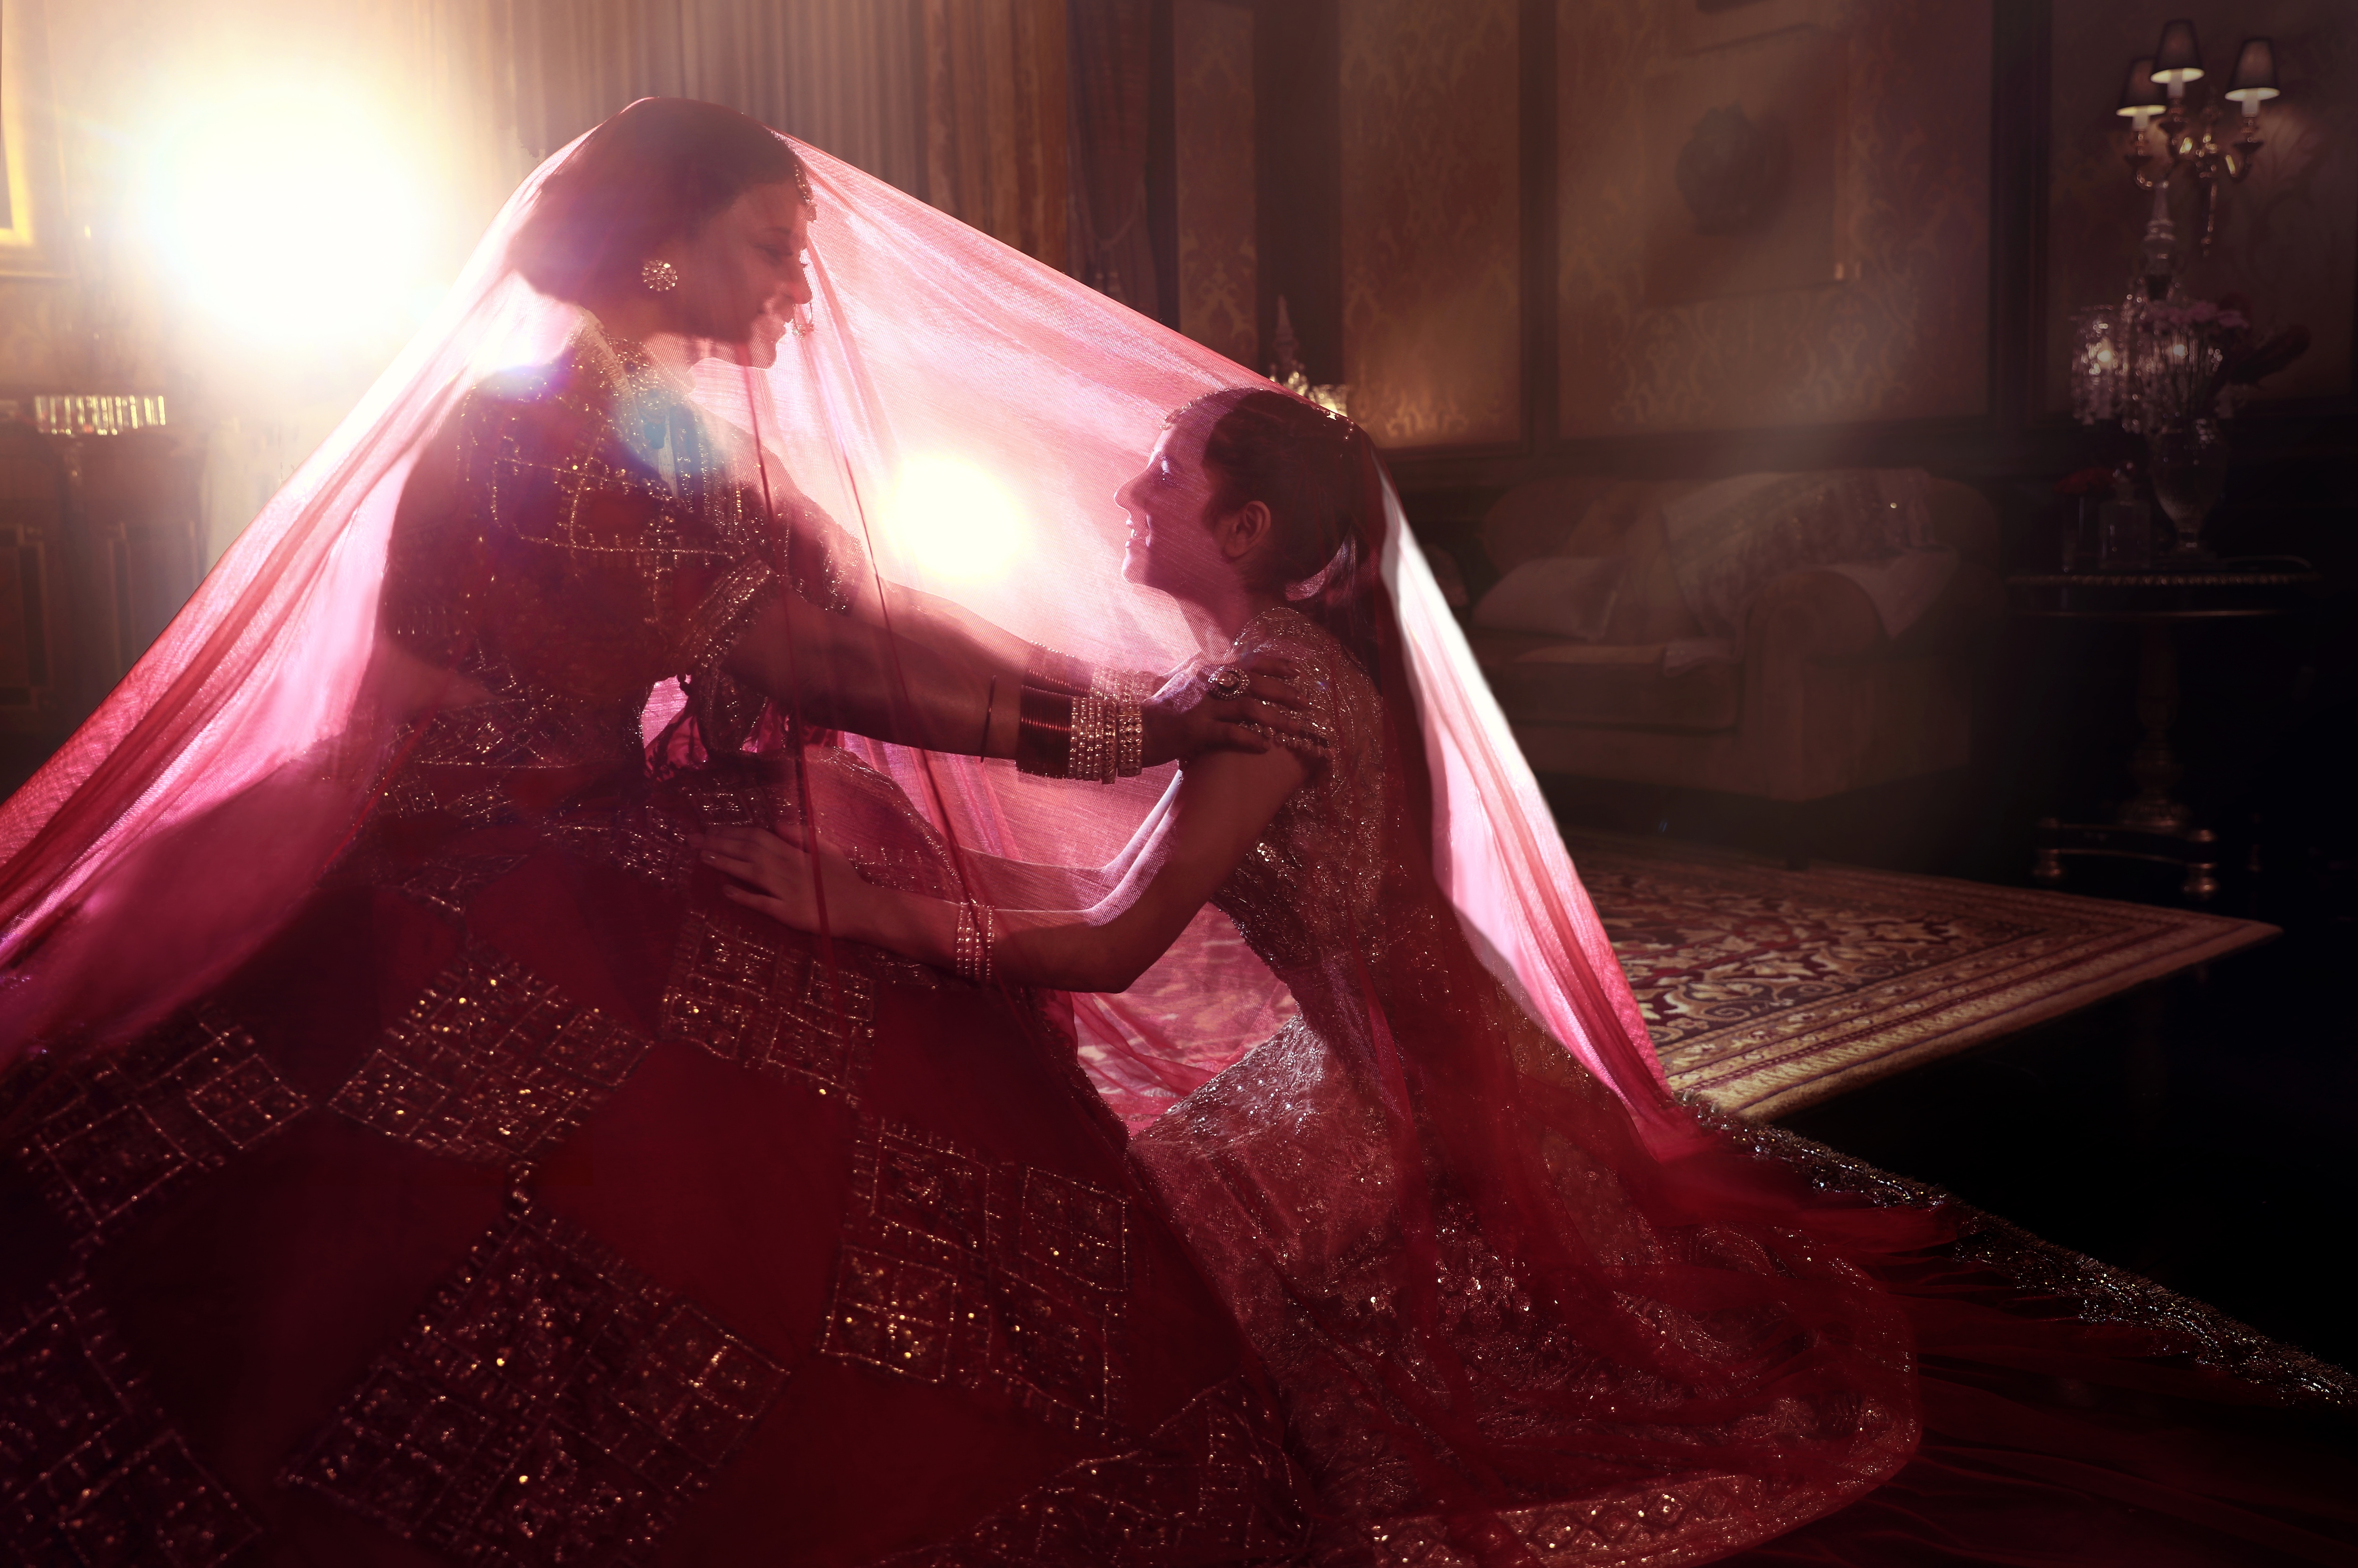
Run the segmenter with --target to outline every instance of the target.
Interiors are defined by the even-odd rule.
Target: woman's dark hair
[[[741,112],[703,101],[649,97],[634,103],[592,129],[570,158],[546,178],[510,245],[509,261],[541,292],[578,305],[636,286],[643,263],[659,245],[698,230],[754,186],[793,181],[809,200],[807,180],[791,146],[778,135]]]
[[[1231,388],[1200,397],[1174,414],[1171,424],[1206,428],[1204,464],[1213,484],[1213,508],[1222,514],[1259,499],[1271,510],[1272,547],[1262,558],[1258,590],[1283,594],[1294,606],[1327,626],[1369,668],[1370,607],[1368,603],[1382,532],[1380,480],[1371,442],[1356,424],[1303,398],[1268,388]]]

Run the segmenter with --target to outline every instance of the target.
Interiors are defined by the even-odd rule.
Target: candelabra
[[[2157,211],[2165,214],[2169,180],[2182,172],[2200,188],[2203,202],[2199,248],[2206,255],[2215,237],[2220,181],[2243,182],[2266,144],[2260,133],[2261,103],[2280,95],[2271,38],[2249,37],[2240,46],[2234,77],[2222,97],[2241,106],[2240,124],[2232,142],[2219,140],[2223,110],[2216,101],[2193,111],[2189,104],[2188,87],[2206,78],[2193,22],[2183,18],[2167,22],[2154,55],[2132,62],[2116,113],[2132,123],[2122,155],[2139,188],[2157,191]]]

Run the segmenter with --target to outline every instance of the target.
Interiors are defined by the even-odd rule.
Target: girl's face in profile
[[[1237,568],[1220,553],[1211,524],[1216,488],[1202,460],[1204,432],[1181,426],[1164,429],[1141,470],[1118,490],[1117,501],[1130,515],[1130,526],[1123,564],[1125,579],[1190,602],[1203,602],[1209,588],[1234,575]]]

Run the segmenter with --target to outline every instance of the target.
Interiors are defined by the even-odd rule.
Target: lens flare
[[[1001,578],[1024,548],[1028,529],[1016,500],[990,473],[960,459],[934,455],[914,458],[903,465],[884,515],[884,530],[908,568],[939,579],[975,582]]]
[[[208,103],[168,129],[153,148],[146,205],[153,241],[173,265],[189,305],[246,341],[321,342],[404,332],[413,322],[429,282],[424,276],[429,214],[414,162],[362,94],[314,84],[258,87]]]

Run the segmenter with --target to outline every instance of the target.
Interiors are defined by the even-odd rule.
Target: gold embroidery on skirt
[[[462,921],[470,905],[483,891],[525,863],[530,857],[523,854],[451,855],[431,860],[398,873],[388,884],[397,892],[447,918]]]
[[[704,904],[691,910],[683,925],[662,1007],[660,1036],[689,1043],[759,1073],[808,1082],[823,1094],[837,1093],[855,1104],[874,1030],[874,984],[843,945],[837,946],[835,964],[826,963],[816,940],[728,905]]]
[[[244,1029],[207,1011],[178,1017],[119,1053],[95,1053],[62,1069],[33,1093],[29,1132],[9,1153],[31,1174],[58,1215],[76,1233],[79,1250],[92,1249],[151,1198],[189,1176],[218,1168],[308,1108],[308,1102],[276,1073]]]
[[[457,1562],[533,1568],[542,1564],[642,1563],[774,1401],[790,1376],[784,1367],[684,1297],[661,1287],[579,1226],[519,1200],[449,1276],[395,1344],[372,1366],[328,1424],[285,1465],[281,1482],[310,1489]]]
[[[0,1480],[0,1560],[28,1563],[169,1563],[177,1568],[215,1568],[256,1537],[259,1529],[224,1486],[198,1464],[126,1365],[126,1355],[84,1279],[73,1275],[0,1334],[0,1454],[7,1463]]]
[[[823,1353],[928,1383],[956,1383],[1086,1435],[1105,1436],[1119,1431],[1120,1343],[1128,1279],[1126,1199],[1119,1193],[1018,1163],[994,1161],[904,1123],[866,1122],[855,1149],[847,1237],[820,1347]]]
[[[562,992],[481,943],[473,944],[431,980],[402,1018],[386,1028],[377,1049],[330,1100],[331,1108],[370,1128],[454,1159],[482,1163],[528,1160],[571,1131],[625,1080],[652,1043],[642,1033]]]
[[[1080,1462],[952,1541],[895,1556],[878,1568],[1062,1568],[1077,1563],[1117,1563],[1146,1568],[1209,1563],[1274,1563],[1297,1561],[1308,1538],[1308,1488],[1285,1451],[1283,1430],[1269,1398],[1240,1376],[1206,1390],[1143,1438],[1124,1443],[1117,1452]]]

